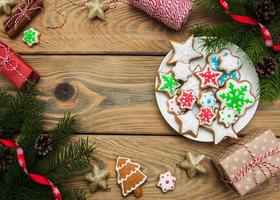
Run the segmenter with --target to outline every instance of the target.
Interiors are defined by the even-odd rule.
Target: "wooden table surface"
[[[68,17],[68,23],[61,29],[48,31],[45,27],[47,23],[57,23],[59,18],[54,11],[54,2],[45,0],[45,13],[37,16],[29,26],[37,29],[42,33],[40,45],[30,49],[22,43],[21,36],[14,40],[9,40],[1,27],[0,38],[19,53],[39,72],[42,77],[36,88],[40,89],[41,99],[47,102],[47,110],[45,122],[45,131],[49,130],[65,112],[70,111],[74,114],[78,114],[80,121],[80,130],[74,138],[89,137],[90,141],[95,142],[99,145],[98,157],[104,161],[110,171],[108,182],[111,192],[100,191],[88,195],[88,200],[112,200],[123,199],[120,189],[116,182],[116,175],[114,167],[117,156],[129,157],[141,164],[148,180],[143,187],[143,200],[172,199],[176,200],[197,199],[210,199],[223,200],[237,198],[239,197],[230,190],[219,180],[218,175],[209,161],[215,154],[225,148],[226,142],[216,146],[212,144],[194,142],[178,135],[166,124],[157,107],[155,99],[154,89],[155,75],[164,56],[171,48],[167,40],[171,39],[181,41],[187,39],[189,28],[197,23],[210,24],[219,24],[222,20],[214,17],[201,8],[195,6],[192,14],[187,24],[181,31],[177,32],[171,30],[152,19],[145,14],[124,4],[119,4],[117,8],[107,12],[108,23],[105,24],[97,20],[92,21],[87,18],[87,10],[83,7],[77,7],[72,5],[66,0],[59,1],[59,6]],[[254,132],[257,128],[272,129],[280,138],[280,100],[272,105],[260,105],[254,118],[239,135],[243,136]],[[187,151],[205,154],[208,158],[207,167],[209,173],[205,176],[199,176],[190,180],[184,171],[176,168],[176,163],[180,162]],[[168,170],[177,177],[176,190],[164,195],[156,185],[159,174]],[[280,199],[280,191],[274,193],[272,185],[267,183],[263,189],[239,199]],[[0,75],[0,85],[12,91],[17,89]],[[86,185],[81,176],[72,179],[71,184],[82,186]],[[134,199],[133,194],[125,199]],[[3,15],[0,20],[6,20]]]

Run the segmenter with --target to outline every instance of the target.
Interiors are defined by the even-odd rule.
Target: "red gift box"
[[[0,73],[4,74],[11,82],[15,84],[17,88],[21,88],[24,84],[28,82],[34,84],[38,81],[40,77],[38,73],[19,55],[11,49],[5,44],[1,42],[0,43]]]

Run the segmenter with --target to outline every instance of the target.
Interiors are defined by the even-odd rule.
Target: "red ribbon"
[[[11,140],[1,139],[0,138],[0,143],[1,143],[6,146],[12,148],[16,148],[18,162],[23,171],[35,182],[42,185],[50,186],[52,190],[54,199],[57,200],[62,200],[62,196],[58,188],[49,180],[45,177],[40,175],[29,173],[27,169],[25,160],[24,155],[23,149],[22,148],[18,146],[18,144]]]
[[[255,19],[251,17],[245,16],[235,15],[230,13],[230,11],[228,3],[227,4],[226,0],[219,0],[220,4],[220,5],[225,12],[234,20],[237,22],[248,25],[257,26],[259,26],[262,32],[262,35],[266,46],[273,49],[275,51],[280,51],[280,44],[274,45],[272,36],[267,28]]]

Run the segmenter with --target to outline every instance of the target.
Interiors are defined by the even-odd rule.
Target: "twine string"
[[[16,30],[17,30],[18,24],[23,18],[25,18],[29,21],[31,20],[30,16],[28,14],[33,11],[37,10],[41,10],[43,13],[43,8],[40,6],[35,7],[33,8],[29,8],[31,5],[33,1],[31,0],[27,0],[23,2],[23,7],[19,6],[19,8],[18,8],[20,12],[16,14],[11,17],[10,18],[5,25],[4,28],[5,30],[8,27],[11,22],[15,20],[15,25],[14,23],[15,29]]]
[[[280,169],[280,165],[277,165],[270,162],[266,161],[266,159],[279,153],[280,153],[280,146],[278,146],[263,154],[257,157],[255,153],[254,153],[249,149],[247,145],[239,144],[240,145],[244,147],[248,152],[252,158],[253,160],[242,166],[240,170],[237,172],[232,180],[223,180],[227,183],[232,184],[238,182],[243,179],[246,175],[253,171],[253,175],[254,183],[258,186],[260,186],[259,180],[257,176],[256,169],[259,168],[264,175],[266,179],[268,179],[270,174],[273,180],[275,188],[278,188],[277,183],[273,169]],[[267,172],[268,170],[269,174]]]
[[[19,66],[18,61],[12,58],[12,57],[14,54],[9,48],[4,45],[0,44],[0,48],[3,48],[5,52],[5,54],[0,56],[0,71],[2,74],[3,70],[5,70],[10,72],[13,71],[18,74],[21,78],[27,82],[33,83],[28,80],[19,70]]]

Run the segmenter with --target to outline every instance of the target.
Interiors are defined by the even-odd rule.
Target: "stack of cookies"
[[[181,135],[188,134],[197,137],[200,128],[206,128],[214,134],[214,141],[216,145],[226,137],[238,138],[233,127],[236,122],[245,114],[247,109],[253,106],[256,101],[256,97],[252,93],[252,86],[250,82],[246,80],[242,80],[239,71],[242,66],[242,60],[238,57],[233,55],[229,49],[223,49],[215,53],[204,56],[194,48],[194,36],[190,36],[183,44],[171,41],[173,48],[172,55],[167,63],[172,69],[167,72],[158,72],[158,78],[156,90],[160,92],[164,92],[169,98],[167,102],[169,112],[174,114],[177,121],[180,127],[179,131]],[[202,66],[198,65],[192,68],[192,62],[198,59],[205,59],[206,65]]]

